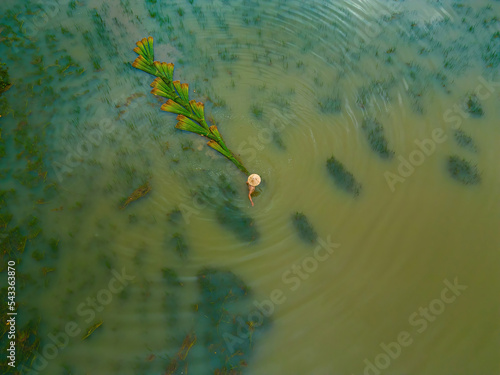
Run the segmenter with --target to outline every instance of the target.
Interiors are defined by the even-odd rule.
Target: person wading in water
[[[257,174],[251,174],[248,178],[246,183],[248,186],[249,191],[248,196],[252,206],[254,206],[254,204],[251,195],[255,190],[255,187],[259,185],[261,182],[261,177]]]

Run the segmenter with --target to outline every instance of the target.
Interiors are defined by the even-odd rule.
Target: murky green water
[[[62,1],[2,2],[0,61],[6,63],[12,87],[0,97],[2,140],[1,191],[2,288],[7,286],[7,261],[16,261],[16,364],[12,369],[2,353],[2,371],[11,374],[292,374],[303,375],[364,374],[499,374],[499,348],[499,197],[500,4],[492,1],[435,2],[385,1],[168,1]],[[246,176],[195,135],[175,130],[175,116],[159,110],[161,102],[149,93],[152,77],[131,67],[135,42],[149,35],[155,38],[155,59],[175,63],[175,78],[190,84],[190,97],[204,102],[208,118],[216,122],[226,142],[251,172],[262,175],[253,208],[247,198]],[[124,200],[147,181],[152,192],[120,210]],[[7,288],[2,290],[2,319],[7,320]],[[3,329],[2,348],[8,347],[7,329]]]

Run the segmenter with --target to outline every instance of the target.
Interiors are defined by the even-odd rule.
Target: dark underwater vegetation
[[[334,181],[336,186],[345,191],[355,196],[359,195],[361,191],[361,184],[357,181],[352,173],[348,171],[342,163],[333,156],[327,160],[326,164],[327,170]]]
[[[306,216],[302,212],[297,212],[292,216],[292,220],[295,230],[301,239],[307,243],[314,243],[317,238],[317,234]]]
[[[480,174],[476,165],[474,165],[469,161],[456,155],[448,157],[447,164],[447,169],[450,174],[452,178],[461,183],[467,185],[472,185],[481,183],[481,178]]]

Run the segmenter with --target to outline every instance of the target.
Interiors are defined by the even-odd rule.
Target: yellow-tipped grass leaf
[[[160,109],[164,111],[173,113],[177,114],[181,114],[186,116],[190,116],[191,114],[190,112],[179,104],[175,102],[171,99],[168,99],[167,102],[162,105]]]

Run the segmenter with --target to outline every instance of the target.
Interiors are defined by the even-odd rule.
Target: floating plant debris
[[[127,207],[130,203],[138,199],[143,197],[151,191],[151,187],[149,182],[146,182],[146,183],[142,185],[133,192],[126,200],[120,208],[123,209]]]
[[[310,223],[306,216],[300,212],[296,212],[292,217],[293,224],[298,233],[299,237],[303,240],[308,243],[314,243],[317,238],[317,234]]]
[[[377,120],[372,118],[368,118],[363,120],[361,127],[364,131],[368,139],[371,149],[378,154],[381,158],[390,158],[394,155],[393,151],[388,149],[388,143],[384,135],[384,131],[382,126]]]
[[[193,333],[187,334],[178,353],[177,352],[177,357],[181,360],[185,360],[187,356],[189,351],[196,342],[197,338],[194,332]]]
[[[176,374],[176,370],[181,366],[184,365],[184,372],[180,372],[186,374],[187,374],[188,362],[185,360],[190,350],[195,344],[197,340],[196,333],[192,332],[187,334],[183,341],[179,350],[175,356],[170,361],[167,366],[165,375],[172,375]]]
[[[480,184],[481,178],[477,168],[477,166],[473,165],[465,159],[458,157],[460,156],[449,156],[447,164],[447,168],[452,177],[456,180],[466,185],[475,184]]]
[[[123,107],[128,107],[134,99],[145,96],[145,94],[141,93],[135,93],[126,98],[126,99],[125,103],[121,104],[118,104],[114,107],[118,108]]]
[[[205,120],[204,103],[193,100],[189,100],[189,86],[186,82],[181,84],[179,80],[173,81],[174,63],[169,63],[154,61],[153,37],[147,37],[137,42],[134,51],[139,55],[133,63],[132,66],[157,77],[151,84],[153,88],[151,93],[157,96],[163,97],[169,99],[161,106],[161,110],[177,114],[177,118],[178,122],[176,128],[182,130],[192,132],[209,139],[208,146],[219,152],[231,161],[244,173],[248,175],[248,171],[236,157],[227,147],[221,136],[216,125],[209,126]]]
[[[55,271],[55,268],[43,267],[42,270],[43,275],[45,276],[49,273]]]
[[[472,138],[468,135],[462,130],[458,129],[454,131],[454,138],[458,145],[462,147],[471,151],[476,152],[477,148]]]
[[[169,363],[167,366],[166,370],[165,375],[174,375],[175,371],[178,369],[179,365],[177,359],[178,358],[173,358]]]
[[[354,195],[354,196],[358,196],[361,190],[361,183],[357,182],[352,173],[347,170],[343,164],[332,156],[332,157],[328,159],[326,165],[328,171],[333,178],[336,185],[342,189]]]
[[[90,327],[87,331],[85,335],[82,337],[82,341],[83,340],[87,338],[99,327],[103,324],[103,321],[100,321]]]

